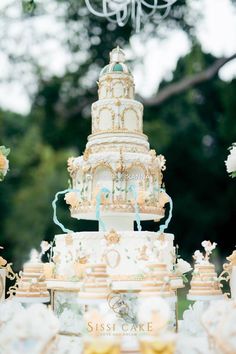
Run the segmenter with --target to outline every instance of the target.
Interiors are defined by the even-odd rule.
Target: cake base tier
[[[110,230],[109,232],[80,232],[68,234],[55,235],[54,259],[56,264],[55,276],[57,280],[74,281],[80,281],[79,277],[83,275],[86,265],[104,263],[107,265],[107,271],[110,277],[116,276],[116,280],[137,280],[137,277],[145,273],[145,267],[150,263],[155,263],[157,256],[154,249],[158,252],[158,246],[155,242],[159,240],[160,232],[138,231],[119,231],[115,232]],[[168,269],[170,272],[173,268],[174,247],[173,247],[174,235],[170,234],[164,234],[166,245],[165,249],[161,250],[164,263],[168,265]]]

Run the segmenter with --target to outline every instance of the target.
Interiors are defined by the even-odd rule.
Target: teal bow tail
[[[58,220],[57,215],[57,204],[58,198],[60,195],[64,195],[69,192],[77,192],[81,193],[81,191],[77,189],[69,188],[68,189],[61,191],[57,192],[54,199],[52,203],[53,211],[53,220],[56,225],[60,227],[61,230],[65,233],[69,233],[73,232],[72,230],[65,228],[63,224]]]
[[[98,193],[96,197],[96,219],[98,220],[99,224],[104,232],[106,231],[106,227],[105,224],[101,218],[100,213],[101,200],[102,194],[110,194],[110,190],[104,187],[98,192]]]
[[[135,220],[137,224],[138,231],[142,231],[141,220],[140,216],[139,209],[137,201],[137,195],[138,197],[136,187],[135,185],[130,185],[128,189],[130,191],[134,194],[133,195],[135,203],[134,207],[135,209]]]
[[[172,218],[173,212],[173,202],[171,197],[166,193],[164,189],[160,189],[160,191],[164,191],[167,195],[169,199],[169,203],[170,207],[169,209],[169,213],[168,217],[163,225],[160,225],[159,232],[163,233],[168,227],[169,224]]]

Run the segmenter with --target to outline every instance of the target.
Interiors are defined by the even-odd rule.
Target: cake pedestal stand
[[[41,303],[49,303],[50,301],[50,297],[39,297],[35,298],[25,297],[18,297],[14,296],[13,299],[13,301],[24,304],[27,306],[32,304]]]
[[[195,301],[210,302],[216,300],[221,300],[225,298],[223,294],[221,295],[197,295],[199,296],[191,295],[187,295],[187,299],[190,301]]]

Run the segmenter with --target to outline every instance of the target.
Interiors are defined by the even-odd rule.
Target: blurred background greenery
[[[83,153],[91,127],[90,106],[97,98],[96,79],[101,68],[107,63],[109,51],[118,44],[125,49],[130,49],[130,40],[135,35],[130,24],[120,28],[110,24],[105,20],[89,15],[82,0],[58,0],[53,2],[58,10],[55,14],[61,23],[65,24],[67,31],[62,43],[72,58],[64,73],[58,76],[45,74],[45,69],[32,59],[27,51],[24,56],[17,55],[17,43],[15,53],[8,53],[9,59],[16,66],[30,63],[34,70],[36,90],[31,96],[32,103],[30,113],[24,115],[0,109],[0,143],[11,148],[10,163],[10,171],[4,182],[0,184],[0,244],[5,248],[4,255],[19,269],[33,247],[39,248],[40,240],[51,240],[60,230],[53,224],[51,203],[56,192],[68,186],[67,160],[68,156],[77,156]],[[227,149],[236,139],[235,113],[236,109],[236,78],[229,82],[222,81],[216,71],[215,75],[174,94],[160,103],[138,97],[145,104],[144,117],[144,131],[149,137],[151,147],[167,157],[167,169],[164,176],[167,191],[172,196],[174,203],[174,214],[168,230],[175,234],[176,240],[180,247],[180,254],[189,260],[194,250],[199,248],[202,240],[209,239],[218,243],[219,247],[217,256],[219,263],[235,246],[236,201],[235,197],[236,181],[229,178],[226,172],[224,162],[227,156]],[[165,31],[160,31],[151,20],[143,28],[139,36],[143,42],[161,37],[163,41],[170,30],[180,29],[187,35],[191,45],[191,51],[179,59],[176,67],[170,80],[161,82],[159,92],[173,83],[200,73],[216,62],[216,57],[203,51],[196,35],[194,25],[201,13],[191,13],[188,1],[179,0],[173,7],[169,17],[165,21]],[[31,1],[24,0],[21,5],[21,14],[17,21],[25,21],[42,18],[46,11],[53,11],[45,7],[44,1]],[[59,204],[59,218],[66,226],[75,230],[96,230],[97,226],[95,222],[72,220],[67,207],[62,200]],[[158,225],[153,222],[144,222],[143,229],[158,230]],[[10,21],[4,7],[0,14],[0,21]],[[27,70],[27,65],[18,78],[23,81]],[[1,40],[1,51],[8,51]],[[137,64],[134,58],[130,64],[131,68]],[[78,60],[80,54],[84,55],[85,61]]]

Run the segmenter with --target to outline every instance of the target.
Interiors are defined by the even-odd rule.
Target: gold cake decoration
[[[109,233],[104,235],[105,240],[107,241],[107,245],[109,246],[114,244],[118,244],[120,241],[121,235],[117,233],[117,231],[113,229],[111,229]]]

